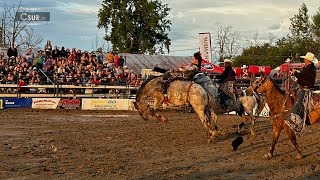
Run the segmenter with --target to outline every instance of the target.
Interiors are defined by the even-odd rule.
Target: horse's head
[[[252,95],[253,92],[256,92],[257,94],[261,93],[265,93],[266,92],[270,89],[273,84],[271,83],[267,83],[271,80],[263,73],[261,73],[261,76],[253,82],[252,83],[247,89],[246,92],[247,95]]]
[[[152,117],[151,113],[152,113],[148,103],[144,102],[133,102],[134,106],[137,110],[142,118],[147,121],[148,120]]]

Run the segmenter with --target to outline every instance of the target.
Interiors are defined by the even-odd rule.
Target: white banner
[[[131,106],[133,105],[130,99],[90,99],[85,98],[83,99],[82,100],[82,109],[85,110],[134,110],[134,107]]]
[[[211,37],[209,32],[207,33],[199,33],[199,38],[200,52],[202,56],[203,59],[208,61],[212,63],[212,59],[211,42]]]
[[[60,98],[32,98],[32,108],[37,109],[57,109],[58,103],[59,105]]]

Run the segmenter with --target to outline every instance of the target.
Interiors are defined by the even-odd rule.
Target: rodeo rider
[[[308,52],[305,56],[300,56],[300,58],[303,58],[305,64],[301,72],[296,71],[298,70],[293,69],[292,71],[293,75],[297,78],[297,81],[299,85],[299,88],[297,92],[297,95],[288,115],[286,117],[285,123],[290,127],[297,132],[301,132],[303,130],[304,126],[304,120],[306,123],[306,125],[309,125],[310,123],[307,118],[309,113],[311,100],[312,90],[314,87],[316,75],[316,69],[315,64],[317,64],[318,60],[313,53]]]
[[[232,61],[229,59],[225,59],[224,62],[224,66],[225,68],[222,74],[215,77],[217,80],[218,78],[218,82],[221,83],[222,88],[221,88],[225,95],[227,95],[231,100],[231,102],[229,104],[226,99],[225,102],[225,106],[230,108],[233,110],[238,110],[238,106],[236,104],[236,96],[235,89],[234,85],[236,80],[236,75],[231,65]]]

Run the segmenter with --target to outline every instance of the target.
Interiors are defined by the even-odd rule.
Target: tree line
[[[170,31],[171,21],[167,19],[170,9],[168,4],[163,4],[158,0],[151,1],[145,0],[124,0],[120,1],[114,0],[104,0],[98,15],[98,28],[104,28],[106,32],[105,40],[110,41],[114,49],[124,52],[134,53],[163,54],[165,49],[170,52],[169,48],[171,44],[171,40],[168,36],[168,31]],[[300,61],[300,56],[310,51],[318,55],[320,46],[320,7],[314,16],[309,16],[307,7],[304,2],[300,7],[298,13],[290,19],[291,23],[288,34],[284,37],[277,39],[273,34],[269,34],[269,42],[260,43],[258,39],[259,33],[254,34],[253,40],[245,48],[241,43],[241,36],[238,31],[234,31],[232,26],[228,25],[222,25],[215,30],[214,36],[215,40],[212,42],[217,42],[216,47],[213,51],[217,52],[219,61],[222,62],[224,58],[232,58],[234,61],[234,66],[240,66],[244,64],[251,65],[265,65],[275,67],[283,63],[288,57],[294,61]]]
[[[249,46],[243,49],[242,53],[234,58],[234,66],[240,66],[243,64],[249,64],[270,66],[275,67],[283,64],[286,59],[289,58],[296,62],[300,62],[300,56],[310,52],[315,53],[319,58],[320,48],[320,7],[314,15],[310,17],[308,14],[308,8],[304,2],[299,9],[298,14],[296,14],[290,19],[291,23],[288,35],[277,40],[273,46],[271,43],[266,43],[258,44],[253,46]]]

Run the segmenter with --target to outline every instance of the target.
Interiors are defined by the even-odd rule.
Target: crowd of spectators
[[[99,52],[94,52],[82,51],[79,49],[72,48],[72,49],[61,47],[61,50],[56,46],[52,46],[50,41],[47,42],[44,48],[36,51],[32,48],[28,48],[25,54],[21,54],[13,44],[8,48],[6,56],[4,52],[0,53],[0,84],[17,84],[18,86],[34,84],[63,84],[79,86],[112,85],[124,85],[139,86],[143,81],[138,75],[128,68],[125,64],[125,59],[116,52],[111,51],[106,54]],[[10,93],[14,89],[8,88],[0,90],[3,92],[6,91]],[[66,89],[67,93],[75,93],[76,89]],[[102,89],[98,89],[98,91],[106,91]],[[108,93],[113,93],[112,90]],[[24,90],[21,87],[20,90]]]

